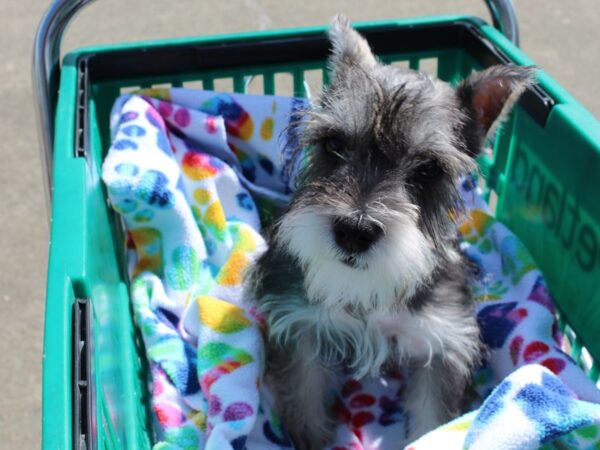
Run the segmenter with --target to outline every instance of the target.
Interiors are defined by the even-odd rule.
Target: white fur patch
[[[452,361],[454,367],[465,377],[469,376],[471,368],[468,364],[475,359],[479,351],[478,339],[475,339],[479,332],[476,322],[473,317],[457,309],[442,308],[438,311],[426,308],[418,313],[412,313],[405,311],[386,315],[382,314],[378,320],[379,325],[385,335],[389,337],[395,336],[396,347],[392,349],[398,361],[409,359],[423,362],[424,366],[430,366],[435,355]]]
[[[384,364],[391,359],[401,365],[408,361],[421,361],[424,366],[429,366],[434,356],[453,358],[455,365],[466,377],[471,369],[467,364],[478,353],[477,341],[472,338],[478,334],[474,319],[447,311],[448,317],[439,317],[428,312],[414,314],[405,309],[399,311],[386,308],[370,311],[358,316],[352,314],[341,306],[307,305],[301,299],[289,298],[283,303],[276,295],[263,298],[263,308],[269,311],[269,331],[271,338],[280,343],[295,342],[311,336],[314,340],[308,360],[319,360],[327,366],[333,367],[343,365],[358,379],[368,375],[378,377]]]
[[[330,218],[325,214],[320,213],[317,208],[304,208],[287,214],[281,224],[278,236],[279,243],[285,245],[290,253],[298,258],[305,273],[305,287],[310,302],[334,308],[346,305],[359,306],[367,310],[388,306],[404,298],[410,298],[433,271],[435,260],[431,246],[414,222],[409,218],[394,220],[390,226],[386,224],[385,235],[369,250],[358,258],[357,267],[350,267],[340,260],[341,255],[333,237]]]

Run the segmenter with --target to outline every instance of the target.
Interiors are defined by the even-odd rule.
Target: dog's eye
[[[420,164],[414,169],[409,177],[409,184],[419,188],[422,188],[438,181],[444,176],[444,172],[438,161],[429,160]]]
[[[345,149],[345,145],[341,139],[335,137],[331,137],[323,140],[323,146],[327,154],[341,159],[344,159],[343,153]]]

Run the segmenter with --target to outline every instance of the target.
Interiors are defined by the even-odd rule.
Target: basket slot
[[[489,209],[493,216],[494,215],[497,214],[496,213],[498,202],[499,197],[496,191],[492,189],[489,189],[488,201],[487,202]]]
[[[573,344],[576,338],[576,334],[568,324],[564,324],[563,337],[563,343],[562,341],[563,349],[570,354],[573,348]]]
[[[121,95],[125,94],[129,94],[139,90],[142,87],[138,86],[123,86],[125,87],[121,87],[119,91]]]
[[[157,83],[152,85],[148,87],[152,89],[163,90],[167,90],[173,87],[174,86],[170,83]],[[141,86],[144,88],[146,88],[145,84]]]
[[[88,122],[88,110],[87,105],[89,101],[89,81],[88,58],[83,58],[79,61],[78,68],[78,81],[76,101],[77,101],[76,122],[75,127],[76,131],[75,148],[75,157],[86,157],[88,144],[88,135],[86,132],[86,125]]]
[[[220,92],[233,92],[234,88],[234,83],[232,78],[219,78],[214,80],[214,86],[213,90]]]
[[[294,82],[292,74],[285,72],[276,73],[274,77],[275,85],[275,94],[277,95],[292,96],[294,92]]]
[[[420,60],[419,63],[420,70],[429,74],[432,75],[436,76],[438,72],[438,59],[436,58],[426,58]]]
[[[172,87],[176,88],[180,88],[183,87],[183,81],[181,80],[174,80],[172,83]]]
[[[591,355],[576,333],[559,312],[557,315],[559,332],[560,331],[563,336],[561,346],[562,350],[569,354],[576,363],[588,376],[594,382],[598,384],[600,372],[600,367],[596,361],[594,361]]]
[[[575,338],[572,343],[570,355],[579,365],[582,365],[583,361],[582,360],[582,344],[580,340],[576,335]]]
[[[191,80],[193,81],[189,81],[183,82],[183,87],[190,89],[198,89],[200,90],[204,88],[204,86],[202,80]]]
[[[73,448],[77,450],[89,450],[95,441],[95,434],[93,426],[95,420],[93,394],[94,384],[93,386],[91,367],[92,359],[91,302],[89,298],[76,299],[72,308],[73,328],[72,341],[73,363],[72,372],[73,418]]]
[[[320,96],[323,89],[323,74],[321,69],[305,70],[304,73],[304,87],[306,92],[306,96],[311,99],[316,99]]]
[[[409,65],[410,69],[415,70],[419,70],[420,64],[420,60],[417,58],[410,58],[409,61]]]
[[[586,347],[579,343],[580,349],[580,356],[578,361],[577,359],[579,365],[593,382],[598,382],[598,371],[599,367],[590,354]]]
[[[565,320],[563,318],[562,314],[557,314],[558,327],[561,334],[562,335],[564,335],[567,324]]]
[[[247,76],[243,78],[245,83],[244,92],[249,94],[258,95],[264,95],[264,76],[260,74],[257,75]]]
[[[409,61],[407,60],[392,60],[390,63],[392,66],[405,69],[409,68]]]
[[[483,172],[483,176],[479,176],[477,179],[477,183],[478,187],[481,191],[482,196],[488,204],[489,206],[489,197],[490,193],[489,186],[487,182],[487,174],[485,171],[481,171]]]

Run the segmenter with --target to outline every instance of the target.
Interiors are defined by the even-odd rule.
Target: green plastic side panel
[[[525,112],[519,111],[507,127],[500,152],[506,156],[507,166],[501,172],[505,174],[498,192],[499,200],[497,214],[524,242],[541,268],[563,316],[577,335],[573,357],[579,358],[579,347],[583,344],[596,361],[600,361],[600,123],[545,72],[539,72],[539,85],[558,102],[553,108],[544,127],[539,126]],[[481,30],[515,60],[523,64],[532,64],[531,60],[493,28],[485,25]]]
[[[104,189],[99,178],[101,162],[109,143],[108,119],[111,106],[123,88],[168,84],[179,87],[187,82],[201,80],[205,89],[213,89],[218,79],[228,79],[235,91],[244,91],[245,76],[262,75],[262,91],[267,94],[282,93],[276,75],[287,73],[289,94],[304,95],[305,70],[322,70],[322,81],[327,84],[324,60],[292,65],[255,66],[164,77],[93,84],[90,102],[90,154],[88,159],[74,157],[74,126],[77,59],[85,54],[143,47],[167,47],[192,43],[197,45],[227,41],[255,41],[268,37],[300,37],[325,31],[325,26],[299,29],[125,44],[88,48],[67,56],[63,65],[56,128],[53,220],[48,281],[44,369],[43,444],[44,449],[71,449],[71,305],[75,297],[89,296],[93,301],[94,324],[94,370],[98,448],[149,448],[153,439],[147,387],[147,371],[139,357],[143,344],[133,325],[124,265],[122,228],[108,206]],[[557,102],[543,128],[518,107],[496,138],[494,158],[480,157],[480,167],[487,180],[486,194],[497,193],[497,215],[513,229],[529,248],[544,272],[564,318],[577,333],[575,351],[585,345],[596,359],[600,360],[600,203],[600,124],[543,71],[538,76],[541,85]],[[455,83],[480,66],[460,48],[441,51],[385,55],[384,62],[398,62],[416,69],[435,59],[439,78]],[[517,62],[528,65],[533,63],[494,29],[475,19],[458,16],[443,16],[356,24],[360,28],[396,25],[402,26],[469,20]],[[598,369],[595,365],[590,375],[597,377]]]
[[[577,109],[569,105],[559,105],[554,108],[545,129],[537,127],[525,113],[514,124],[511,146],[511,157],[507,174],[507,182],[501,196],[503,200],[497,214],[525,243],[545,274],[551,291],[567,321],[596,360],[600,359],[600,202],[588,196],[593,192],[600,193],[600,141],[590,140],[576,122]]]
[[[54,197],[51,232],[51,246],[48,279],[44,348],[43,431],[43,449],[72,449],[71,346],[72,325],[71,308],[75,297],[92,299],[94,348],[92,382],[96,392],[95,426],[97,435],[98,448],[119,448],[142,449],[150,447],[149,416],[147,409],[145,377],[141,364],[131,313],[126,279],[123,275],[123,265],[116,255],[123,255],[122,239],[117,239],[117,230],[106,204],[106,195],[100,179],[101,151],[96,123],[103,123],[97,117],[94,103],[90,109],[90,154],[88,158],[74,158],[74,114],[76,75],[74,60],[66,58],[61,75],[61,98],[57,113],[54,166]]]
[[[85,193],[84,161],[64,158],[64,154],[73,148],[74,119],[73,106],[75,99],[75,90],[67,83],[68,88],[61,93],[61,101],[57,109],[56,130],[62,130],[57,133],[55,141],[56,156],[54,167],[54,178],[65,182],[54,183],[53,191],[54,205],[52,213],[51,234],[45,318],[45,327],[43,373],[43,392],[42,437],[44,449],[71,449],[72,437],[71,408],[71,307],[75,297],[72,280],[81,277],[82,272],[81,255],[85,242],[82,235],[83,225],[83,218],[81,214]],[[65,67],[62,72],[63,80],[75,77],[74,68]]]

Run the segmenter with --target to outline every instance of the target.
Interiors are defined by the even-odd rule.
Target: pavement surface
[[[0,449],[33,449],[40,447],[41,425],[41,393],[45,283],[48,247],[48,228],[34,115],[30,76],[31,49],[37,24],[47,3],[40,0],[0,0],[0,135],[4,138],[0,150],[0,346],[0,386],[4,387],[0,399]],[[375,0],[352,1],[229,0],[220,2],[140,0],[99,0],[82,12],[66,35],[63,52],[82,45],[136,40],[245,31],[326,23],[337,12],[344,12],[353,20],[363,20],[447,13],[464,13],[489,18],[482,0],[443,1]],[[600,2],[587,0],[515,0],[520,21],[522,49],[596,115],[600,117]]]

